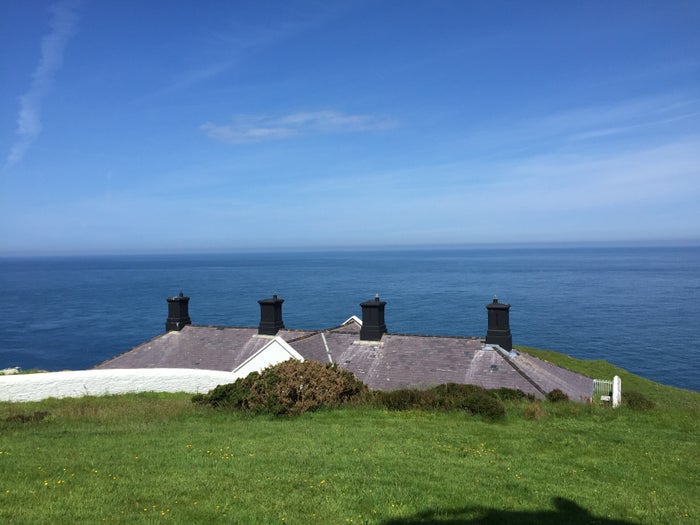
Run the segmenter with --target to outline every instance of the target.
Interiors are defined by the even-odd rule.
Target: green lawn
[[[20,404],[0,403],[0,524],[85,523],[258,523],[329,524],[366,523],[390,525],[428,524],[537,523],[553,524],[700,523],[700,466],[699,439],[700,394],[658,385],[600,362],[577,361],[558,354],[542,352],[536,355],[605,379],[619,372],[624,388],[636,389],[657,403],[656,409],[642,412],[566,403],[511,404],[504,422],[490,423],[458,413],[394,412],[360,408],[313,413],[294,418],[251,417],[217,411],[190,403],[190,396],[153,394],[62,400]]]

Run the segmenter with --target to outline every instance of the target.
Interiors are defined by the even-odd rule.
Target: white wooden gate
[[[593,400],[596,401],[612,402],[612,407],[617,407],[621,402],[621,380],[619,376],[615,376],[612,380],[606,380],[594,379]]]

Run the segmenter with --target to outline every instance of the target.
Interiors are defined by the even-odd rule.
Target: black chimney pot
[[[379,299],[378,293],[374,299],[361,303],[362,311],[362,325],[360,335],[361,341],[380,341],[383,334],[387,332],[384,313],[386,302]]]
[[[279,330],[285,328],[282,319],[282,304],[284,300],[278,298],[277,294],[274,294],[272,298],[258,300],[259,305],[260,303],[261,314],[258,334],[263,335],[276,335]]]
[[[486,343],[499,345],[506,350],[512,351],[512,336],[509,325],[509,314],[510,304],[503,303],[499,303],[497,297],[494,296],[493,302],[486,306],[488,314],[488,326],[486,338]]]
[[[167,332],[172,331],[180,331],[186,325],[192,324],[189,316],[188,309],[189,297],[184,296],[182,290],[178,296],[167,298],[168,308],[168,316],[165,327]]]

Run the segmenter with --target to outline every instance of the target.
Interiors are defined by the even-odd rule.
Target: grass
[[[493,424],[460,413],[390,412],[362,407],[306,414],[295,418],[252,417],[210,409],[192,404],[189,396],[151,394],[59,400],[20,404],[0,403],[0,524],[70,523],[231,523],[368,524],[401,525],[423,524],[542,523],[547,524],[700,523],[700,455],[698,451],[700,394],[652,383],[604,363],[573,360],[559,354],[533,351],[539,357],[603,378],[621,375],[624,388],[638,390],[657,404],[653,410],[641,411],[567,403],[510,403],[505,421]]]
[[[586,376],[598,379],[611,379],[616,375],[621,376],[623,397],[625,391],[636,391],[642,393],[656,404],[664,411],[670,411],[677,415],[684,413],[697,415],[700,410],[698,392],[667,386],[641,377],[602,360],[583,360],[574,358],[567,355],[552,351],[535,349],[529,347],[519,346],[517,348],[534,356],[565,368],[576,371]]]
[[[16,374],[23,375],[43,373],[47,372],[45,370],[33,369],[29,369],[25,370],[18,367],[13,367],[9,368],[0,370],[0,375],[12,375]]]

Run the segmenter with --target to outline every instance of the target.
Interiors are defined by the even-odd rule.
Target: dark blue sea
[[[361,315],[359,303],[378,294],[386,301],[386,321],[389,332],[438,335],[485,336],[486,329],[486,305],[496,293],[501,302],[511,303],[511,327],[514,343],[554,350],[579,358],[604,359],[647,378],[678,387],[700,391],[700,246],[678,247],[562,247],[284,253],[23,258],[0,258],[0,368],[15,366],[52,370],[88,368],[163,332],[167,313],[166,298],[182,291],[190,297],[190,315],[194,324],[257,326],[259,318],[258,300],[276,293],[284,299],[283,318],[287,328],[324,328],[338,325],[352,315]]]

